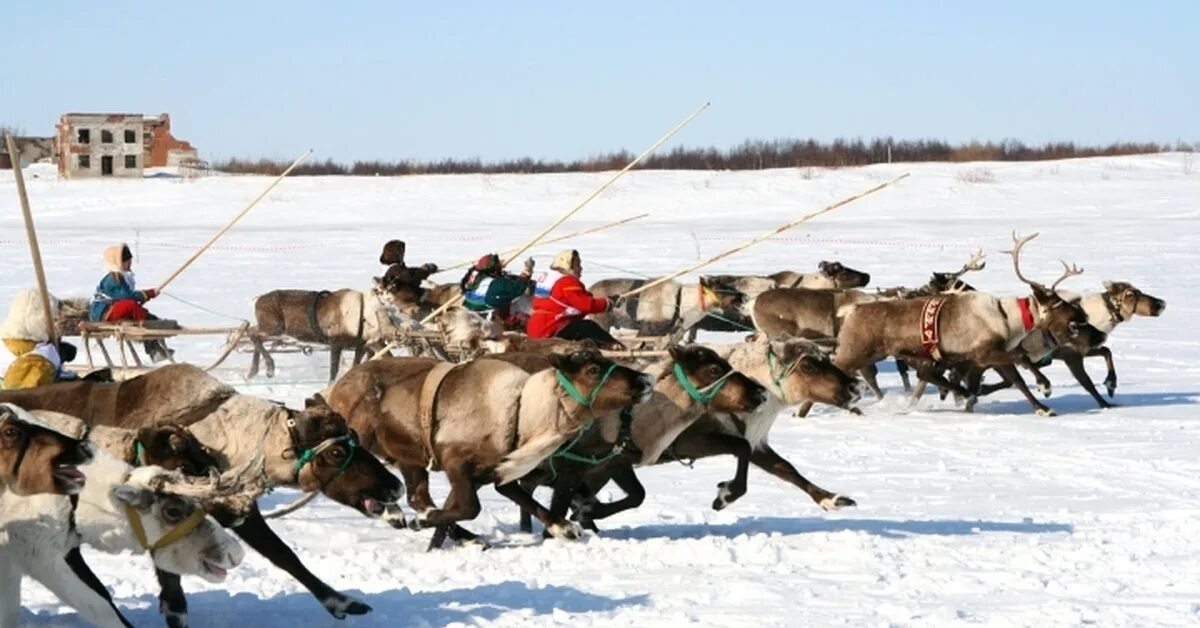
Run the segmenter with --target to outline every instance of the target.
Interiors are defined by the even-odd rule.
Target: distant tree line
[[[1154,153],[1169,151],[1195,151],[1199,146],[1181,142],[1176,144],[1124,142],[1100,146],[1086,146],[1064,141],[1031,146],[1016,140],[977,142],[955,145],[939,140],[894,140],[890,138],[875,138],[868,141],[860,139],[836,139],[827,143],[811,139],[749,140],[729,149],[680,147],[648,157],[638,167],[647,170],[753,170],[796,167],[817,167],[834,168],[888,162],[900,162],[1026,161]],[[302,164],[292,172],[297,175],[384,175],[594,172],[621,169],[635,157],[626,150],[568,161],[525,158],[496,161],[473,159],[447,159],[432,161],[357,161],[347,164],[329,159]],[[277,160],[232,158],[212,163],[213,169],[231,173],[274,175],[281,173],[291,163]]]

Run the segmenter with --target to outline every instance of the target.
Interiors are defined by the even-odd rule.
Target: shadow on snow
[[[1008,522],[959,520],[907,520],[762,517],[745,517],[732,524],[695,524],[649,525],[605,531],[602,536],[607,539],[644,540],[661,538],[676,539],[696,539],[714,536],[733,538],[743,535],[776,533],[784,535],[850,531],[861,532],[892,539],[918,535],[959,536],[993,533],[1039,534],[1073,532],[1073,525],[1057,523]]]

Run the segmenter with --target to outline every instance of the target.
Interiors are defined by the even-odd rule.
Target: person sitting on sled
[[[419,297],[423,293],[422,282],[438,271],[438,267],[432,263],[427,263],[417,267],[408,267],[405,262],[405,242],[398,240],[392,240],[385,243],[379,262],[387,267],[383,277],[385,283],[395,286],[404,286],[409,288]]]
[[[620,305],[620,297],[598,298],[587,291],[580,279],[582,271],[581,259],[577,250],[565,250],[554,258],[549,271],[536,274],[534,296],[532,305],[533,313],[527,324],[527,335],[531,338],[548,338],[555,337],[568,340],[593,340],[603,349],[624,349],[623,345],[595,322],[585,318],[586,315],[607,312]]]
[[[479,259],[473,267],[469,269],[460,282],[466,308],[478,313],[493,312],[493,320],[499,321],[505,328],[524,329],[524,321],[522,315],[511,307],[514,301],[527,294],[533,284],[531,277],[535,263],[532,258],[526,259],[523,272],[518,276],[503,271],[499,256],[493,253],[485,255]]]
[[[106,272],[99,283],[89,309],[89,320],[97,322],[161,320],[144,308],[144,303],[156,297],[159,293],[153,288],[142,290],[137,289],[132,268],[133,256],[127,245],[123,243],[104,249],[103,256]],[[155,364],[171,358],[174,353],[160,338],[143,342],[147,354]]]
[[[40,297],[36,290],[28,288],[17,293],[11,303],[7,317],[0,326],[0,338],[5,346],[16,358],[9,366],[3,377],[3,389],[29,388],[78,378],[74,373],[64,368],[64,363],[74,360],[76,352],[75,346],[65,342],[54,343],[50,341],[51,326],[47,325]],[[51,311],[59,310],[59,301],[50,295]]]

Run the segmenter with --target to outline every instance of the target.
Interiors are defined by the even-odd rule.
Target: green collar
[[[294,465],[294,471],[298,475],[303,467],[314,459],[318,455],[330,447],[340,442],[346,442],[349,450],[347,455],[344,460],[330,480],[331,481],[341,474],[347,469],[355,454],[358,445],[355,439],[349,435],[345,435],[338,437],[328,439],[311,448],[305,449],[297,459]]]
[[[704,405],[709,404],[720,392],[729,379],[736,371],[731,369],[702,391],[695,386],[688,378],[681,365],[676,361],[673,371],[676,378],[691,398],[695,401]]]
[[[790,363],[782,363],[782,369],[777,370],[776,366],[779,362],[773,350],[774,349],[768,348],[768,363],[770,375],[773,383],[780,391],[783,391],[782,381],[794,370],[802,357]]]
[[[556,369],[554,373],[559,384],[568,394],[572,398],[582,406],[590,408],[599,392],[617,366],[614,362],[607,370],[588,396],[584,396],[560,370]]]

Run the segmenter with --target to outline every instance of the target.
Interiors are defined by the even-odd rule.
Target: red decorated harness
[[[946,300],[944,297],[935,297],[927,301],[923,307],[921,317],[921,338],[922,350],[935,361],[941,361],[943,356],[939,348],[940,335],[938,329],[938,322],[940,311]]]

